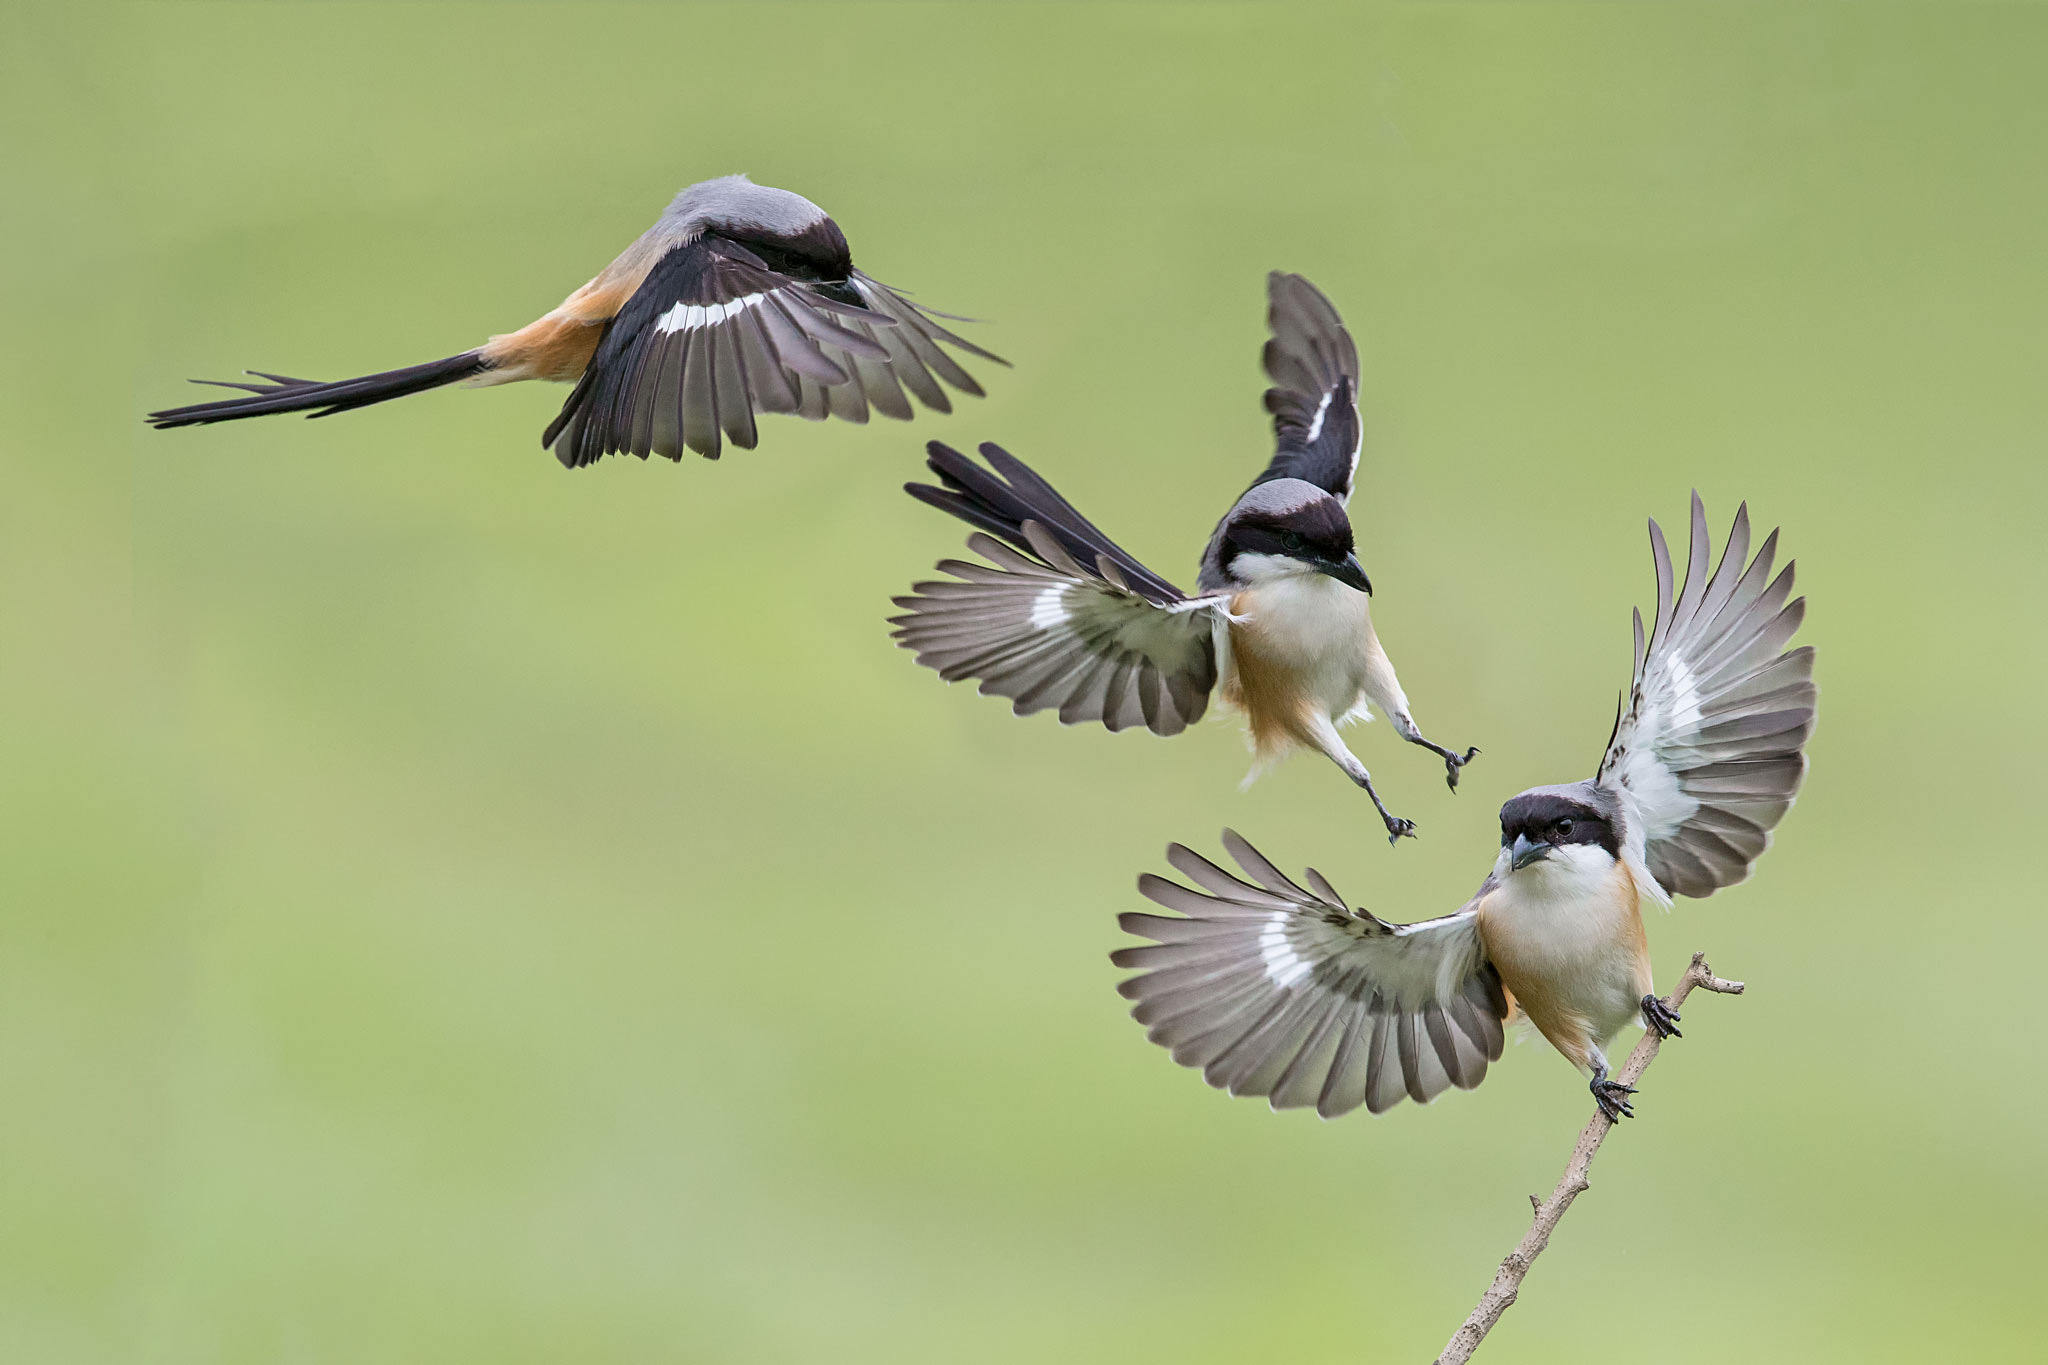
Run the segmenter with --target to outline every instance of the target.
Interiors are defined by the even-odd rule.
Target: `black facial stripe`
[[[1580,844],[1600,846],[1617,859],[1621,856],[1618,830],[1600,812],[1582,802],[1551,793],[1521,795],[1507,803],[1501,810],[1502,846],[1510,845],[1519,834],[1534,842],[1562,845]],[[1570,821],[1569,831],[1560,827],[1563,821]]]
[[[1226,565],[1239,553],[1255,553],[1302,559],[1341,562],[1355,551],[1352,528],[1341,507],[1332,499],[1324,499],[1282,512],[1249,512],[1238,515],[1225,537],[1222,559]]]

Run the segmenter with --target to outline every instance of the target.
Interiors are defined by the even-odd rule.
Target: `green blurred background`
[[[1700,1000],[1483,1359],[2039,1360],[2048,1119],[2036,1029],[2041,639],[2048,14],[2034,7],[1444,4],[1314,10],[1192,6],[179,6],[8,8],[0,54],[5,499],[0,515],[0,1360],[30,1362],[1421,1361],[1439,1349],[1552,1184],[1590,1102],[1540,1041],[1515,1047],[1479,1092],[1334,1124],[1219,1095],[1146,1043],[1113,990],[1114,919],[1170,838],[1210,847],[1225,822],[1394,919],[1454,908],[1490,860],[1496,806],[1521,786],[1589,774],[1627,670],[1628,608],[1651,597],[1643,517],[1679,522],[1696,485],[1720,533],[1741,497],[1799,558],[1824,696],[1811,781],[1754,882],[1651,924],[1661,981],[1701,947],[1751,994]],[[901,496],[927,438],[1004,441],[1167,575],[1186,581],[1209,526],[1269,449],[1259,402],[1263,274],[1306,271],[1345,312],[1362,355],[1369,442],[1355,511],[1380,627],[1431,734],[1484,747],[1460,797],[1380,724],[1353,741],[1423,838],[1389,852],[1366,801],[1312,757],[1241,793],[1243,739],[1225,720],[1171,743],[1025,719],[915,667],[886,637],[887,599],[960,544],[961,529]],[[972,334],[1017,361],[953,416],[854,428],[777,419],[726,461],[559,469],[536,440],[562,390],[451,391],[315,424],[283,419],[158,435],[139,418],[247,365],[332,377],[444,355],[543,312],[639,232],[682,183],[737,169],[827,205],[872,273],[991,323]]]

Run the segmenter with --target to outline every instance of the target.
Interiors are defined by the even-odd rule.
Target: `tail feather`
[[[325,416],[436,388],[475,376],[491,368],[480,352],[475,350],[423,364],[331,382],[311,381],[257,371],[247,372],[266,382],[194,381],[221,387],[247,390],[252,396],[207,402],[149,413],[147,419],[154,428],[163,429],[314,409],[309,416]]]

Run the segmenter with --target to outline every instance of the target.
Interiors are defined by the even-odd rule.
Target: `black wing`
[[[1298,275],[1275,272],[1268,275],[1270,337],[1263,350],[1264,367],[1274,386],[1263,396],[1266,409],[1273,414],[1277,452],[1255,483],[1290,477],[1311,482],[1347,502],[1351,493],[1362,440],[1362,425],[1357,406],[1358,359],[1355,345],[1333,305],[1317,288]]]
[[[1039,552],[1022,531],[1025,521],[1035,521],[1083,565],[1092,565],[1102,556],[1114,563],[1130,588],[1158,606],[1182,602],[1186,595],[1107,537],[1029,466],[991,442],[978,447],[990,469],[983,469],[967,456],[935,440],[927,444],[927,464],[945,487],[908,483],[904,491],[1029,553]]]
[[[935,344],[938,340],[999,360],[933,323],[927,311],[857,273],[843,283],[799,279],[777,270],[744,243],[709,233],[666,252],[606,329],[588,367],[543,438],[564,465],[578,468],[615,451],[680,459],[685,448],[716,459],[726,438],[744,449],[757,444],[755,414],[765,412],[866,422],[870,406],[888,416],[908,419],[913,413],[903,387],[937,410],[951,410],[931,371],[970,394],[981,388]]]

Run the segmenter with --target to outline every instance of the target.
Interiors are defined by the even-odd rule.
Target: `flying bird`
[[[1517,1008],[1578,1069],[1610,1120],[1631,1115],[1630,1088],[1610,1079],[1605,1045],[1631,1019],[1673,1037],[1678,1019],[1655,995],[1640,906],[1709,894],[1747,878],[1802,784],[1816,703],[1811,647],[1785,648],[1804,617],[1804,598],[1789,602],[1794,566],[1771,578],[1777,531],[1745,567],[1750,535],[1746,506],[1737,515],[1717,571],[1708,576],[1709,539],[1703,509],[1695,494],[1687,578],[1674,600],[1671,558],[1658,525],[1649,523],[1659,594],[1647,648],[1640,612],[1635,619],[1634,675],[1595,778],[1521,792],[1500,809],[1501,848],[1479,891],[1455,914],[1411,924],[1389,923],[1347,903],[1313,868],[1298,885],[1231,830],[1222,841],[1248,882],[1177,844],[1166,857],[1195,887],[1147,874],[1138,881],[1142,895],[1183,917],[1127,912],[1121,927],[1150,944],[1115,951],[1114,964],[1144,970],[1118,986],[1151,1039],[1231,1094],[1266,1096],[1274,1109],[1312,1105],[1326,1117],[1476,1086],[1503,1050],[1503,1024]]]
[[[1325,754],[1371,797],[1392,842],[1414,832],[1414,822],[1391,813],[1337,727],[1382,710],[1402,737],[1442,757],[1451,789],[1477,749],[1458,752],[1424,737],[1373,626],[1368,604],[1372,586],[1358,558],[1348,511],[1361,444],[1356,347],[1331,303],[1303,277],[1275,272],[1268,279],[1270,337],[1263,352],[1277,448],[1264,470],[1216,526],[1200,563],[1197,593],[1188,596],[1109,539],[1021,460],[990,443],[979,447],[988,468],[935,441],[928,446],[928,465],[944,486],[908,484],[908,493],[981,529],[966,544],[987,562],[942,561],[937,568],[961,581],[920,582],[898,604],[895,638],[948,681],[977,677],[981,692],[1011,698],[1018,715],[1056,708],[1062,723],[1100,722],[1113,732],[1142,725],[1159,735],[1176,735],[1202,715],[1213,690],[1247,718],[1257,758],[1253,776],[1291,750],[1306,748]]]
[[[537,378],[575,385],[541,440],[566,467],[580,467],[617,452],[681,459],[685,448],[715,460],[725,439],[747,450],[757,445],[756,414],[773,412],[865,423],[870,409],[900,420],[913,416],[906,390],[931,410],[950,413],[952,403],[937,379],[976,397],[984,390],[939,343],[1000,364],[1008,363],[944,328],[938,314],[854,268],[845,235],[824,210],[798,195],[732,175],[695,184],[680,192],[651,228],[561,305],[529,325],[442,360],[326,383],[251,370],[261,383],[198,381],[248,391],[251,396],[162,410],[147,417],[159,429],[288,412],[325,416],[459,382],[481,387]]]

